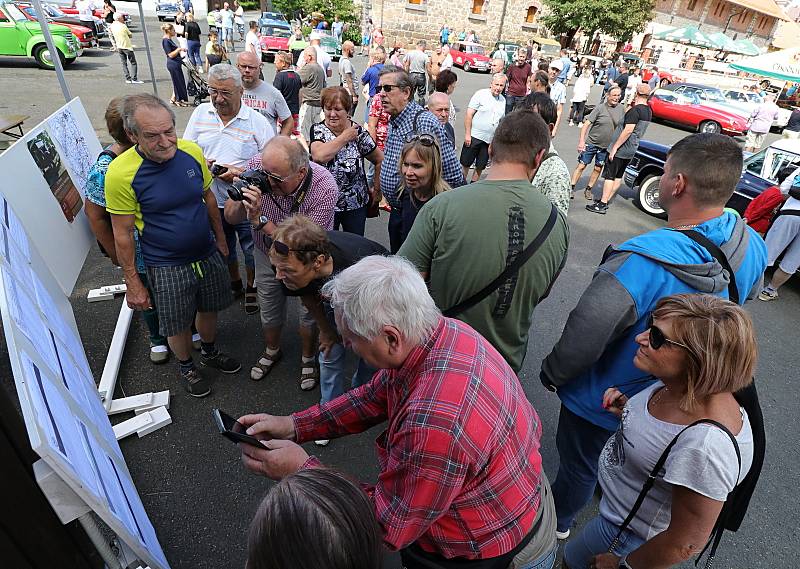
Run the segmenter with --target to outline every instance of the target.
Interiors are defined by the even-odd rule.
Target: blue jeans
[[[525,99],[525,96],[516,96],[506,95],[505,100],[506,98],[506,114],[507,114],[513,111],[517,103]]]
[[[589,522],[578,535],[567,542],[564,551],[564,560],[571,569],[587,568],[595,555],[607,552],[618,532],[619,527],[599,515]],[[620,556],[626,555],[637,549],[646,541],[627,529],[620,537],[619,544],[615,547],[614,554]]]
[[[242,250],[246,267],[254,270],[255,266],[254,257],[254,242],[251,225],[248,220],[232,225],[225,220],[222,209],[220,209],[220,213],[222,220],[222,224],[229,252],[226,261],[228,265],[238,262],[238,256],[236,246],[238,237],[238,242]]]
[[[203,62],[200,53],[201,42],[192,40],[187,40],[188,55],[189,59],[198,69],[202,69]]]
[[[563,532],[571,528],[577,515],[590,501],[597,483],[598,462],[602,449],[613,433],[595,425],[573,413],[562,405],[560,411],[558,426],[556,436],[556,445],[560,458],[558,474],[552,486],[557,518],[557,530]]]
[[[558,547],[558,543],[557,543],[550,552],[545,554],[539,558],[528,563],[519,566],[515,569],[551,569],[554,567],[557,555]]]
[[[373,98],[375,96],[370,96],[368,99],[365,109],[364,116],[364,121],[365,123],[369,121],[369,112]]]
[[[332,400],[344,393],[346,350],[342,344],[336,343],[332,347],[327,357],[323,352],[319,353],[321,404]],[[376,371],[359,358],[357,369],[351,380],[352,388],[358,387],[368,382]]]
[[[365,226],[367,215],[367,206],[363,206],[357,209],[334,213],[334,218],[333,229],[352,233],[363,236],[365,231]]]
[[[393,206],[389,216],[388,229],[390,244],[390,251],[393,255],[397,253],[403,242],[403,223],[402,214],[398,206]]]

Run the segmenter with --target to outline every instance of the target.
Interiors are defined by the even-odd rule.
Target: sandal
[[[246,314],[252,315],[259,313],[259,306],[258,302],[257,289],[254,287],[247,287],[247,288],[244,294],[244,307]]]
[[[250,374],[250,378],[254,381],[259,381],[269,374],[274,366],[281,360],[283,355],[280,349],[275,353],[271,355],[265,349],[258,361],[251,367]]]
[[[300,385],[301,390],[306,391],[314,389],[319,381],[320,377],[320,369],[318,359],[317,361],[310,363],[303,362],[301,370]]]
[[[586,200],[588,200],[593,201],[594,199],[593,193],[591,188],[588,187],[584,189],[584,196]]]

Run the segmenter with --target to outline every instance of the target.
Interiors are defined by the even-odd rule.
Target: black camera
[[[228,168],[225,166],[220,165],[215,163],[211,166],[210,171],[213,177],[217,177],[227,172]]]
[[[259,170],[247,170],[238,175],[236,180],[233,181],[232,187],[228,189],[228,194],[231,199],[235,201],[244,201],[245,197],[242,190],[249,186],[255,186],[263,194],[271,191],[271,187],[268,176]]]

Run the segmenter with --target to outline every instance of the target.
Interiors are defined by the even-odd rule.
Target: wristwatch
[[[262,230],[263,228],[268,222],[269,221],[267,217],[263,215],[262,214],[259,218],[259,223],[255,225],[251,225],[253,231],[257,232]]]

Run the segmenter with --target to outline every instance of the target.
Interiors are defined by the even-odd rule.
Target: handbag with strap
[[[737,479],[741,476],[742,461],[739,446],[733,434],[725,426],[718,422],[710,419],[705,418],[696,421],[682,429],[671,441],[664,450],[646,479],[638,496],[628,515],[623,522],[609,547],[608,552],[616,554],[615,550],[618,546],[622,535],[636,515],[650,490],[653,486],[665,464],[670,452],[682,434],[694,426],[701,424],[709,424],[718,428],[728,435],[733,444],[737,457],[739,472]],[[736,491],[739,486],[738,484],[728,495],[712,531],[708,544],[702,550],[695,563],[696,566],[705,552],[711,546],[705,565],[706,569],[711,569],[723,530],[730,511],[736,502]]]
[[[505,282],[516,274],[541,246],[552,231],[558,217],[558,211],[555,206],[551,204],[550,214],[545,224],[539,233],[516,259],[504,269],[502,273],[481,290],[465,300],[442,312],[445,317],[453,317],[465,311],[479,303],[500,287]],[[553,280],[557,278],[560,268]],[[563,267],[563,260],[561,266]]]

